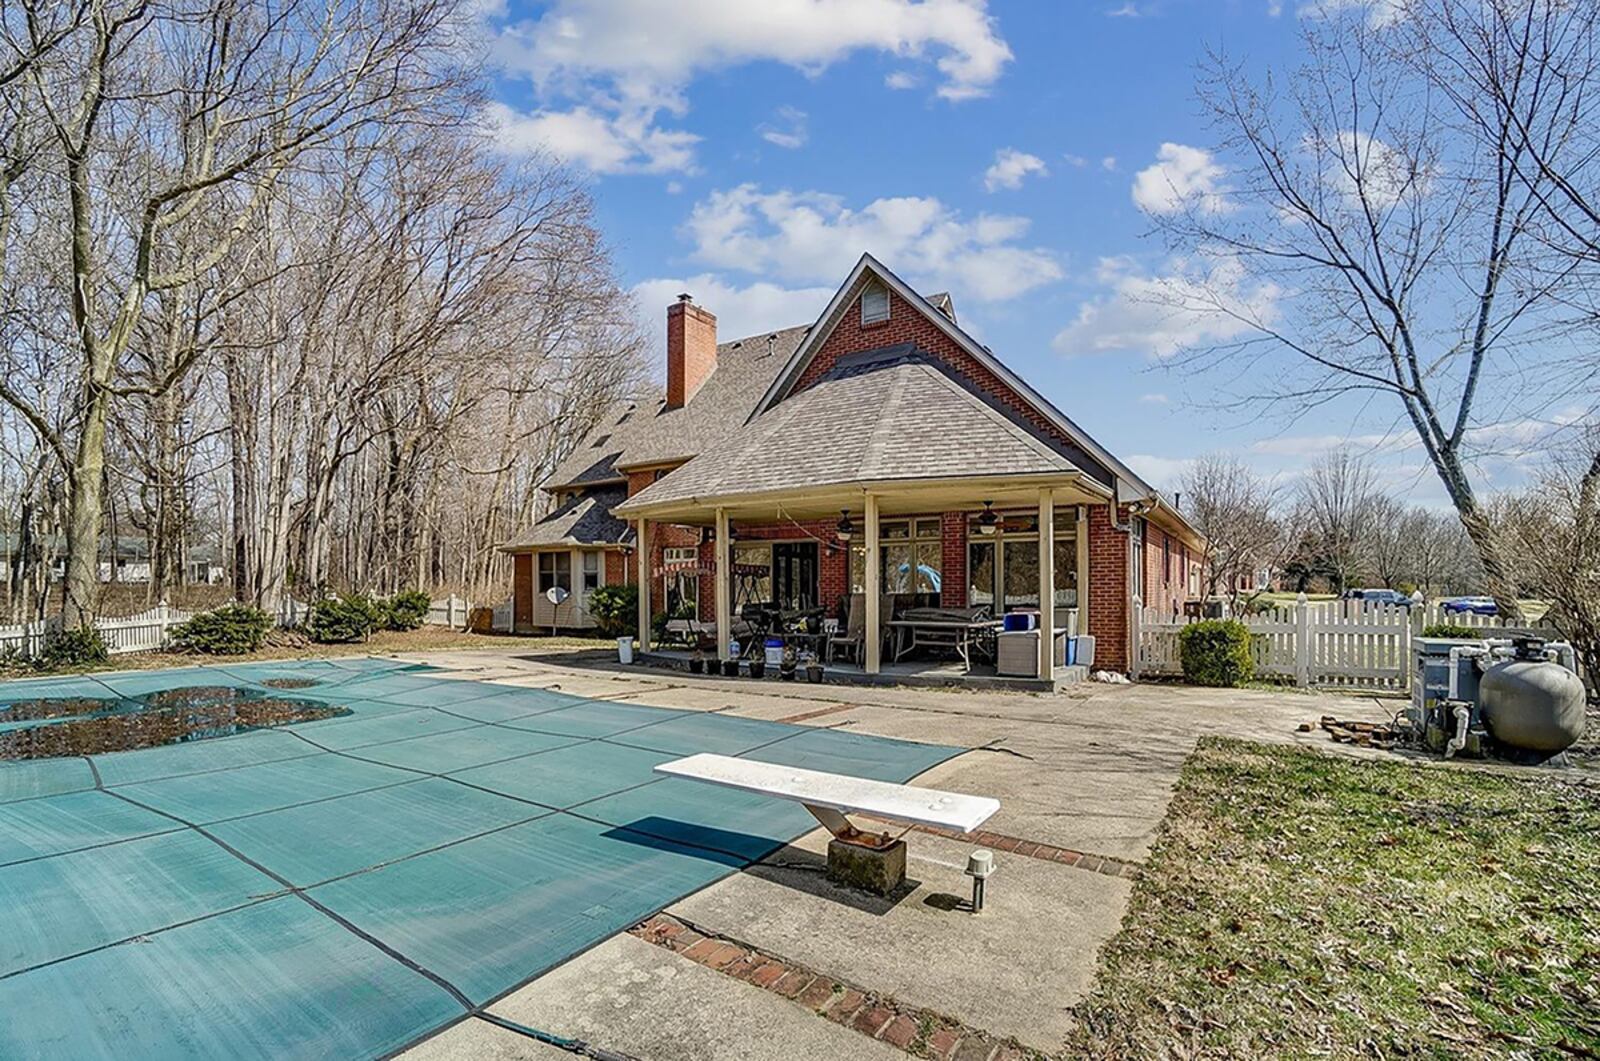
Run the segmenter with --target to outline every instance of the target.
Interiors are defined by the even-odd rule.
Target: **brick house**
[[[1126,670],[1132,603],[1137,596],[1160,613],[1175,613],[1192,591],[1191,569],[1201,553],[1199,533],[1164,498],[960,328],[948,295],[921,296],[869,255],[863,255],[816,323],[719,344],[714,314],[683,297],[667,310],[666,390],[661,400],[618,403],[545,485],[556,506],[525,535],[503,547],[515,556],[513,606],[517,628],[589,626],[584,599],[597,585],[642,580],[640,635],[648,640],[649,617],[660,610],[716,624],[752,601],[842,613],[847,594],[864,593],[867,617],[865,670],[876,672],[883,597],[863,591],[876,580],[883,594],[911,594],[944,607],[987,605],[995,612],[1039,609],[1042,595],[1051,597],[1056,624],[1096,636],[1097,667]],[[571,595],[557,608],[544,595],[554,585]]]

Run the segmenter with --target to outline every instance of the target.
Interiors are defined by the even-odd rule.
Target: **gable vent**
[[[890,302],[888,289],[881,284],[871,283],[864,290],[861,297],[861,324],[866,325],[887,321],[890,316]]]

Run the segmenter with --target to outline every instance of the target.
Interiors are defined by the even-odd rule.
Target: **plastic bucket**
[[[619,637],[617,640],[619,662],[623,664],[631,664],[633,661],[633,641],[632,637]]]
[[[775,667],[781,665],[783,658],[784,646],[781,638],[772,637],[766,639],[764,643],[764,654],[767,665]]]

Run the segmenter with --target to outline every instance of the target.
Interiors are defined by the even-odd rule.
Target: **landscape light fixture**
[[[978,520],[980,533],[987,535],[992,535],[996,533],[1000,517],[992,511],[992,501],[984,501],[985,508]]]
[[[984,904],[986,879],[994,872],[994,863],[992,853],[986,849],[979,849],[972,852],[969,856],[966,868],[964,872],[973,879],[972,912],[977,913],[982,911]]]
[[[837,537],[842,542],[850,543],[854,534],[854,527],[847,510],[841,510],[842,515],[836,526]]]

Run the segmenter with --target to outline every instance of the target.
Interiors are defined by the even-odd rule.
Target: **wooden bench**
[[[998,799],[948,792],[702,752],[655,766],[656,773],[801,803],[833,836],[828,848],[829,877],[887,895],[904,881],[905,855],[904,834],[917,824],[971,833],[1000,809]],[[898,836],[859,829],[847,816],[853,813],[906,825]]]

